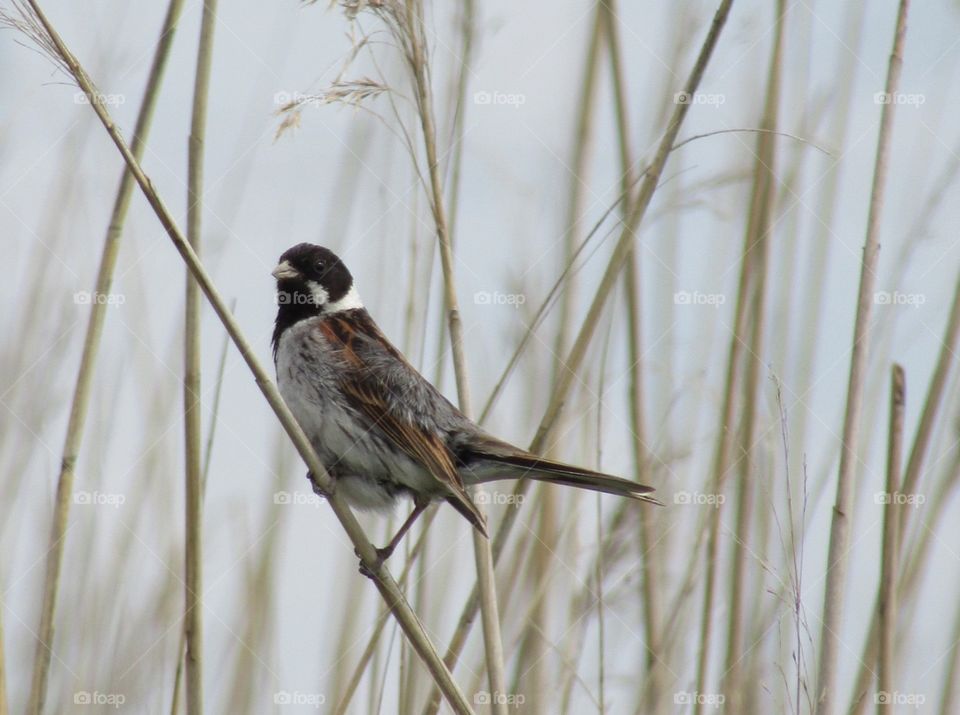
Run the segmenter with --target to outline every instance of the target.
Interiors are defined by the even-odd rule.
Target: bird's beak
[[[295,278],[300,274],[295,268],[291,266],[289,262],[285,260],[280,263],[271,271],[271,275],[276,279],[279,280]]]

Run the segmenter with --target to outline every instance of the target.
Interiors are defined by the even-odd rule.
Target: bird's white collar
[[[363,308],[363,304],[355,287],[351,286],[348,292],[339,300],[327,303],[322,306],[322,311],[327,314],[331,314],[354,309]]]

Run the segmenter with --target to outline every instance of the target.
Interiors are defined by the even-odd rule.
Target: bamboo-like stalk
[[[565,272],[576,261],[586,184],[583,178],[591,148],[592,130],[596,105],[595,98],[599,65],[598,60],[602,38],[602,4],[598,4],[588,41],[584,71],[575,103],[576,111],[570,163],[567,209],[563,226],[563,257]],[[546,655],[550,646],[545,636],[549,616],[550,592],[538,590],[537,597],[532,599],[529,617],[525,618],[516,659],[516,669],[523,672],[524,690],[531,693],[548,693],[552,679],[548,677]],[[529,569],[524,571],[532,586],[546,582],[558,539],[558,507],[559,495],[555,489],[537,488],[532,506],[537,512],[536,535],[530,545]],[[570,273],[564,290],[560,292],[556,333],[553,341],[552,382],[563,368],[562,357],[569,348],[568,328],[572,323],[576,291],[575,274]],[[524,706],[533,715],[547,712],[550,704],[545,697],[534,697]],[[510,690],[519,691],[519,675]]]
[[[409,60],[413,76],[426,157],[430,202],[438,239],[444,288],[444,303],[446,308],[460,411],[470,417],[472,413],[462,326],[454,276],[452,244],[448,230],[436,143],[436,132],[425,37],[422,0],[407,0],[405,15],[410,46]],[[480,599],[482,622],[491,693],[506,693],[506,680],[492,554],[489,540],[475,530],[472,533]],[[493,711],[501,715],[507,714],[506,700],[493,700]]]
[[[76,466],[83,438],[95,368],[108,306],[106,301],[91,301],[91,310],[73,394],[58,478],[56,498],[47,555],[40,623],[36,635],[37,643],[27,712],[31,715],[40,715],[43,711],[53,643],[58,589],[66,538],[66,531]],[[142,157],[151,125],[161,84],[184,0],[170,0],[154,53],[136,122],[130,150],[131,155],[137,162]],[[98,295],[106,295],[110,292],[124,225],[134,186],[134,175],[126,167],[120,180],[102,249],[95,290]]]
[[[372,632],[357,664],[347,682],[342,693],[338,697],[334,715],[345,715],[348,711],[353,697],[371,660],[386,622],[389,615],[389,609],[384,609],[378,616]],[[419,538],[407,557],[399,582],[400,588],[405,588],[411,570],[418,556],[425,547],[430,526],[437,513],[437,509],[430,509],[423,518],[424,522]]]
[[[228,681],[232,684],[225,712],[238,713],[250,708],[252,703],[257,702],[265,679],[257,676],[257,665],[269,659],[264,655],[270,653],[270,643],[271,625],[275,625],[277,609],[273,607],[278,583],[277,572],[283,556],[277,551],[282,543],[281,513],[283,506],[273,503],[264,518],[265,526],[259,531],[264,535],[254,563],[247,570],[245,582],[245,596],[247,604],[256,604],[254,611],[245,608],[240,617],[242,634],[241,641],[245,647],[238,650],[234,666]],[[287,448],[286,437],[279,429],[274,434],[274,459],[270,475],[286,475],[285,479],[292,479],[292,456]],[[273,492],[276,487],[269,478],[265,484],[265,493]],[[229,338],[225,335],[225,343],[228,347]],[[214,412],[212,420],[217,420]]]
[[[934,429],[947,392],[947,381],[956,363],[957,350],[960,349],[960,273],[958,276],[946,330],[940,344],[940,350],[925,398],[924,405],[904,473],[902,489],[904,493],[914,493],[918,490]],[[900,514],[899,534],[904,534],[907,524],[909,510],[903,509]]]
[[[600,715],[606,715],[606,637],[604,581],[605,577],[605,560],[602,547],[594,564],[593,575],[596,585],[595,593],[597,614],[597,648],[598,670],[597,679],[598,701],[597,710]],[[599,398],[596,405],[596,469],[602,469],[603,404],[602,399],[605,392],[604,380],[608,361],[611,333],[614,322],[611,315],[603,345],[603,351],[598,369],[597,394]],[[603,520],[602,497],[598,492],[594,499],[595,503],[596,539],[598,544],[603,544]],[[587,575],[587,584],[591,576]]]
[[[378,563],[376,552],[349,507],[335,491],[333,483],[313,449],[306,435],[281,397],[277,388],[265,370],[203,265],[183,235],[176,222],[131,151],[86,72],[46,17],[36,0],[25,0],[29,8],[21,8],[43,33],[42,38],[78,84],[132,173],[145,197],[180,255],[189,266],[208,300],[253,374],[256,382],[311,473],[316,487],[330,496],[328,502],[357,551],[367,572],[455,713],[471,713],[469,703],[452,678],[419,620],[388,570]]]
[[[185,266],[186,281],[185,310],[183,399],[185,440],[185,543],[184,612],[186,691],[186,707],[188,715],[202,715],[203,709],[203,527],[201,364],[201,342],[202,306],[199,286]],[[190,132],[188,144],[187,237],[192,249],[199,257],[202,252],[202,226],[204,149],[217,0],[204,0],[198,47]]]
[[[552,679],[548,672],[547,656],[551,645],[545,636],[548,624],[551,590],[539,587],[550,582],[551,564],[558,560],[557,551],[559,541],[558,516],[558,495],[547,486],[536,490],[532,502],[535,515],[534,535],[527,548],[513,555],[513,562],[501,569],[502,573],[516,572],[516,579],[503,579],[508,583],[524,583],[536,590],[526,598],[527,611],[520,622],[524,624],[514,658],[514,673],[511,680],[510,693],[533,693],[530,703],[523,706],[533,715],[550,712],[551,701],[547,696],[551,691]],[[501,607],[506,610],[509,600],[506,596],[501,599]],[[521,563],[525,563],[526,568],[520,568]]]
[[[606,673],[606,640],[603,605],[603,554],[601,553],[596,564],[595,578],[597,579],[597,658],[600,663],[600,670],[597,676],[597,688],[599,704],[596,709],[602,715],[607,712],[606,688],[607,684]],[[597,542],[603,538],[603,499],[598,493],[595,500],[597,505]]]
[[[957,712],[956,694],[958,677],[960,677],[960,606],[955,613],[954,625],[951,630],[949,655],[946,659],[947,665],[945,671],[944,684],[941,696],[939,715],[950,715]]]
[[[446,204],[449,208],[448,225],[451,247],[453,247],[456,235],[457,222],[459,214],[464,142],[462,131],[467,109],[466,98],[471,70],[470,66],[473,56],[476,26],[476,0],[464,0],[462,4],[463,15],[460,35],[461,43],[458,55],[459,64],[451,101],[453,109],[450,125],[450,158],[446,168],[449,175],[449,193]],[[442,384],[446,362],[444,358],[444,347],[447,343],[447,320],[440,320],[437,327],[435,384]],[[447,316],[449,308],[444,301],[442,305],[442,314]]]
[[[570,162],[570,182],[568,190],[567,210],[563,227],[565,231],[563,256],[567,267],[574,261],[577,251],[579,227],[583,211],[584,180],[591,143],[599,65],[598,59],[603,37],[602,11],[603,3],[597,5],[597,12],[588,43],[582,80],[576,102],[576,117],[572,144],[573,150]],[[558,357],[554,362],[554,370],[563,369],[559,359],[569,348],[568,329],[571,322],[572,307],[575,301],[576,289],[572,274],[560,297],[559,316],[554,344],[554,351]]]
[[[828,157],[829,164],[819,185],[815,204],[820,220],[815,228],[811,262],[803,282],[808,285],[827,270],[830,256],[836,242],[830,236],[842,192],[838,190],[841,168],[840,158]],[[837,55],[833,60],[839,85],[836,94],[841,97],[850,97],[861,66],[855,53],[859,50],[864,26],[865,5],[853,3],[848,5],[841,42],[837,49]],[[823,310],[827,297],[827,291],[812,291],[805,302],[806,318],[800,321],[806,328],[798,337],[794,363],[789,374],[815,374],[815,351],[824,325]],[[847,101],[834,103],[825,137],[832,147],[844,147],[848,145],[848,121],[852,103]],[[794,421],[791,431],[795,439],[794,445],[804,445],[808,421],[808,411],[800,411]]]
[[[220,402],[229,344],[229,335],[224,333],[217,371],[216,386],[211,406],[211,421],[204,451],[201,484],[201,497],[205,498],[206,488],[208,479]],[[174,683],[171,700],[171,715],[178,713],[186,644],[186,621],[180,635],[180,641],[177,651],[177,666],[175,670]],[[236,309],[236,298],[230,304],[231,313]]]
[[[624,277],[629,365],[629,413],[632,455],[637,482],[651,484],[644,407],[642,323],[639,251],[634,251],[627,259]],[[646,680],[643,701],[647,710],[655,711],[661,697],[666,675],[660,639],[662,606],[660,600],[658,559],[651,549],[656,540],[656,513],[652,510],[640,519],[638,549],[642,572],[641,587],[642,610],[644,623]],[[630,142],[630,128],[626,84],[621,57],[620,44],[615,2],[611,1],[599,4],[614,94],[617,139],[620,155],[621,189],[627,196],[635,181],[636,169]],[[625,501],[618,509],[630,508]]]
[[[475,0],[464,0],[459,65],[453,99],[453,115],[451,121],[451,154],[447,169],[450,175],[448,204],[449,210],[448,224],[451,246],[454,244],[460,203],[460,189],[462,174],[462,164],[464,144],[462,130],[466,112],[466,95],[469,83],[470,64],[473,54],[476,16],[476,7]],[[444,357],[444,347],[447,343],[447,320],[439,320],[437,328],[435,373],[434,384],[442,385],[446,364]],[[442,305],[442,314],[447,316],[449,308],[445,302]],[[429,290],[430,282],[428,278],[427,285]]]
[[[765,102],[755,157],[754,176],[743,260],[752,262],[750,353],[744,364],[745,381],[742,407],[743,419],[738,431],[740,443],[735,530],[730,578],[729,612],[725,659],[725,671],[720,690],[726,698],[725,706],[737,713],[745,710],[745,699],[743,652],[750,606],[745,600],[747,592],[746,577],[753,509],[754,477],[758,470],[756,450],[759,439],[758,420],[760,384],[764,367],[764,337],[766,325],[766,287],[775,199],[776,135],[782,71],[782,52],[786,7],[784,0],[778,0],[776,7],[775,30],[769,65]],[[696,712],[702,712],[704,704],[698,701]]]
[[[410,269],[408,277],[407,322],[405,333],[405,346],[403,351],[404,355],[412,355],[415,338],[416,315],[420,312],[416,310],[418,288],[420,283],[417,270],[418,236],[420,228],[420,218],[417,205],[419,197],[418,193],[413,196],[417,202],[411,212],[410,231],[410,244],[411,248]],[[415,657],[410,648],[401,643],[398,667],[398,709],[402,712],[411,712],[415,708],[414,701],[417,690],[418,673],[413,663]],[[428,607],[425,601],[425,589],[418,579],[414,586],[406,591],[416,612],[424,613]],[[408,571],[410,563],[410,541],[405,541],[405,575]],[[379,626],[389,614],[384,610],[378,620],[378,626],[374,631],[377,640],[382,630]],[[424,271],[427,284],[431,274],[431,267],[427,266]],[[419,525],[421,529],[428,525],[428,521],[422,517]],[[418,565],[422,569],[426,568],[422,560]],[[394,530],[391,525],[387,538]],[[430,509],[431,516],[437,509]],[[404,582],[401,578],[400,585],[404,588]],[[370,644],[374,643],[376,639],[371,639]],[[421,532],[421,540],[425,536]]]
[[[449,207],[449,230],[452,243],[455,236],[460,202],[460,191],[464,143],[462,135],[467,106],[466,99],[473,57],[476,26],[476,0],[463,0],[462,6],[463,16],[461,26],[461,41],[456,85],[452,101],[454,109],[450,132],[452,147],[452,152],[449,165],[450,181],[449,195],[446,202]]]
[[[2,612],[0,612],[0,715],[8,715],[8,709],[6,680],[5,655]]]
[[[751,257],[752,237],[748,230],[745,234],[745,242],[734,311],[734,327],[729,344],[724,383],[724,393],[721,410],[716,449],[714,454],[711,472],[711,493],[718,494],[723,492],[730,465],[735,436],[734,422],[743,370],[742,366],[748,338],[747,323],[754,262]],[[720,507],[710,510],[707,517],[706,536],[704,586],[697,657],[696,692],[707,692],[710,645],[712,634],[714,593],[716,588],[717,568],[719,557],[719,531]],[[695,567],[691,563],[691,573]]]
[[[897,625],[896,576],[899,566],[899,514],[901,508],[895,496],[900,492],[900,477],[902,466],[902,452],[905,403],[905,378],[903,367],[894,364],[891,377],[890,418],[888,438],[886,489],[889,500],[884,515],[881,569],[877,617],[880,639],[878,671],[878,691],[888,693],[894,691],[893,678],[896,666],[894,644]],[[882,714],[890,704],[877,698],[878,713]]]
[[[949,499],[950,495],[960,482],[960,453],[958,453],[947,470],[928,502],[930,508],[922,529],[918,530],[908,548],[901,546],[900,552],[906,555],[901,560],[903,572],[897,579],[897,602],[907,604],[915,598],[916,589],[925,573],[925,569],[931,553],[930,548]],[[861,666],[861,670],[858,674],[848,714],[859,715],[865,712],[871,700],[866,695],[876,674],[872,667]],[[863,649],[863,656],[873,657],[872,664],[877,662],[879,643],[879,630],[875,617]],[[901,544],[905,543],[904,532],[900,531]]]
[[[454,275],[452,247],[448,230],[439,166],[432,93],[431,89],[424,33],[422,0],[407,0],[406,19],[410,50],[409,62],[415,87],[418,113],[421,125],[427,164],[428,197],[437,233],[444,283],[444,293],[458,395],[461,409],[468,413],[470,409],[470,395],[462,325],[460,316]]]
[[[690,105],[686,102],[679,102],[676,106],[649,168],[643,177],[637,198],[633,203],[621,234],[572,347],[564,362],[566,368],[559,376],[544,416],[533,443],[542,448],[564,404],[591,342],[602,312],[622,267],[633,246],[636,232],[651,202],[660,178]],[[695,94],[732,5],[732,0],[722,0],[715,14],[710,30],[690,75],[682,89],[690,97]]]
[[[830,533],[820,644],[820,656],[816,689],[817,715],[832,715],[834,708],[839,649],[847,571],[851,512],[853,505],[854,472],[859,444],[860,418],[868,357],[874,289],[879,251],[879,229],[885,191],[895,103],[890,102],[882,106],[858,298],[836,494]],[[909,0],[900,0],[892,51],[890,56],[885,89],[887,96],[892,96],[898,91],[901,69]]]
[[[565,361],[566,370],[558,377],[548,406],[529,449],[535,453],[541,451],[545,445],[584,358],[598,321],[621,267],[630,253],[635,233],[650,203],[680,128],[686,116],[689,103],[678,103],[673,113],[648,171],[644,174],[638,196],[632,207],[622,233],[576,339]],[[733,0],[721,0],[699,54],[683,89],[690,96],[695,94],[729,15]],[[451,668],[456,664],[479,604],[476,587],[468,598],[443,661]],[[493,542],[493,556],[495,564],[516,519],[517,510],[509,510],[502,521]],[[435,714],[439,701],[435,691],[429,701],[424,715]],[[521,495],[527,488],[527,482],[520,482],[514,492]]]
[[[924,404],[903,477],[901,493],[911,494],[916,492],[929,449],[934,426],[943,403],[946,392],[946,385],[960,345],[960,275],[958,275],[951,310],[935,368],[926,393]],[[879,644],[878,622],[874,618],[865,643],[850,710],[852,715],[861,715],[869,704],[864,697],[874,674],[868,664],[876,663]],[[899,512],[898,534],[902,537],[906,534],[911,510],[904,509]],[[917,561],[912,550],[910,558],[901,560],[905,569],[915,568]],[[913,581],[908,575],[901,575],[901,589]]]

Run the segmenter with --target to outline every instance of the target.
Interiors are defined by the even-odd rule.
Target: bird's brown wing
[[[329,345],[337,345],[341,364],[338,373],[341,392],[351,405],[369,419],[372,429],[378,430],[409,457],[420,464],[445,487],[446,499],[482,533],[487,535],[484,519],[468,494],[456,466],[454,456],[438,433],[420,422],[404,400],[404,392],[411,387],[397,378],[397,367],[401,370],[403,381],[424,380],[389,342],[365,311],[361,309],[350,312],[350,319],[333,315],[318,323]],[[394,369],[384,369],[378,358],[384,358]]]

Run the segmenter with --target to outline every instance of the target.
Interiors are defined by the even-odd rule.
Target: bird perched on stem
[[[466,490],[466,486],[501,480],[528,478],[658,503],[651,495],[653,488],[621,478],[545,459],[491,436],[464,415],[411,366],[377,326],[361,302],[349,270],[334,253],[323,247],[302,242],[283,253],[272,275],[276,278],[278,310],[272,342],[279,389],[334,482],[334,489],[356,508],[379,510],[392,508],[400,497],[411,497],[415,509],[386,547],[376,550],[381,561],[388,558],[409,528],[432,501],[445,500],[486,536],[485,521]]]

